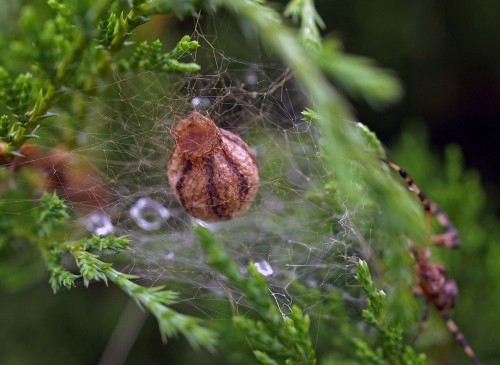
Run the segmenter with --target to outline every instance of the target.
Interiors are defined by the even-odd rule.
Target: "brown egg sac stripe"
[[[255,165],[255,166],[259,166],[258,165],[255,155],[244,141],[235,135],[225,130],[221,130],[223,133],[223,138],[225,138],[237,145],[248,153]]]
[[[183,208],[187,210],[185,203],[185,198],[184,200],[183,194],[184,182],[187,174],[191,171],[192,167],[192,162],[189,160],[187,160],[185,165],[182,171],[180,179],[177,182],[175,188],[182,206],[183,206]]]
[[[242,204],[245,200],[249,192],[250,188],[248,181],[248,180],[244,174],[239,170],[238,166],[231,158],[227,153],[224,148],[222,148],[223,156],[233,172],[238,178],[240,186],[240,195],[239,199]]]
[[[203,160],[204,163],[208,169],[208,190],[210,202],[210,206],[212,210],[217,217],[222,218],[227,217],[226,210],[223,204],[220,203],[220,196],[217,190],[215,182],[214,159],[211,155],[210,157],[204,157]]]

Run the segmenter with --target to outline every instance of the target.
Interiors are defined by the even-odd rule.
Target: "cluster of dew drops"
[[[145,196],[138,199],[131,207],[128,212],[130,217],[141,230],[151,232],[160,230],[169,219],[173,217],[171,211],[164,206],[161,202],[150,197]],[[115,232],[116,228],[111,221],[110,217],[106,214],[102,212],[92,212],[86,219],[86,226],[87,230],[99,236],[106,236]],[[257,270],[264,276],[269,277],[273,275],[274,271],[270,263],[266,259],[262,259],[254,263]],[[197,224],[202,225],[210,229],[214,229],[214,225],[194,218],[192,218]],[[175,256],[173,252],[169,251],[167,259],[172,260]]]

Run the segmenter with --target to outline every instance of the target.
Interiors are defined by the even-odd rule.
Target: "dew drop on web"
[[[130,216],[141,229],[148,231],[155,231],[160,229],[165,221],[171,217],[170,211],[159,202],[149,197],[144,197],[140,199],[130,208],[129,212]]]
[[[254,264],[258,272],[262,274],[262,275],[266,277],[271,277],[269,276],[273,275],[274,271],[272,267],[269,262],[265,260],[260,260],[262,261],[255,262]]]
[[[162,255],[165,260],[174,260],[175,258],[175,254],[174,252],[169,250],[165,250]]]
[[[104,213],[100,212],[95,212],[91,214],[86,218],[86,226],[87,230],[99,236],[106,236],[110,234],[114,231],[114,227],[110,220],[109,216]]]
[[[203,109],[205,108],[209,108],[211,105],[212,104],[209,98],[203,97],[194,97],[191,101],[191,105],[194,107]]]
[[[249,85],[256,85],[258,82],[259,81],[257,73],[253,71],[249,71],[245,73],[244,78],[245,83]]]

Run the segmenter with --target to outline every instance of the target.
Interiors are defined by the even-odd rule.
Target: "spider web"
[[[268,278],[270,290],[283,316],[289,315],[292,304],[299,303],[308,307],[314,307],[329,296],[312,298],[295,289],[296,284],[326,292],[334,290],[349,300],[357,300],[346,290],[352,283],[357,253],[366,249],[367,244],[351,223],[352,213],[340,204],[337,208],[323,204],[321,196],[332,172],[321,161],[320,134],[314,125],[301,118],[306,102],[290,71],[264,54],[256,46],[247,53],[258,55],[250,59],[231,57],[221,49],[235,49],[230,37],[218,39],[227,32],[215,28],[209,31],[198,24],[193,36],[201,45],[193,58],[203,66],[199,75],[175,76],[144,71],[125,76],[117,75],[104,97],[85,100],[81,117],[87,127],[77,137],[85,143],[74,152],[91,166],[93,180],[104,203],[97,209],[91,203],[83,210],[74,205],[78,217],[79,234],[86,230],[98,234],[129,235],[133,242],[125,257],[111,258],[119,265],[143,278],[143,285],[163,285],[182,291],[185,301],[205,312],[201,299],[230,298],[241,305],[246,305],[242,293],[229,291],[207,265],[192,226],[199,223],[208,227],[245,272],[250,261]],[[176,200],[168,184],[165,167],[173,144],[169,129],[175,121],[193,110],[198,110],[209,114],[218,126],[234,132],[241,136],[255,152],[260,168],[261,183],[257,197],[247,212],[227,222],[205,223],[190,217]]]

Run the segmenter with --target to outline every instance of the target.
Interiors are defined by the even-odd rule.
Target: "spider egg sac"
[[[257,193],[259,182],[259,174],[257,162],[254,154],[246,143],[238,136],[226,130],[217,127],[210,118],[195,111],[177,122],[173,127],[171,131],[175,144],[167,166],[167,173],[170,186],[178,200],[185,210],[194,217],[206,221],[223,221],[231,219],[247,210]]]

